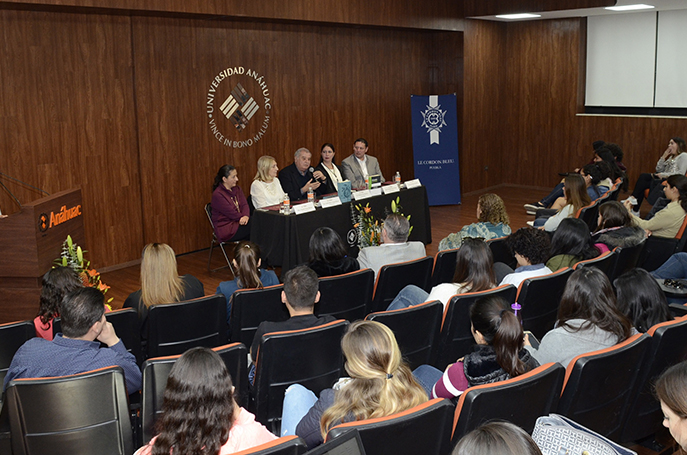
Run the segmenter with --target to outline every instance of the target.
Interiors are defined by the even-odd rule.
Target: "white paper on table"
[[[320,200],[321,207],[324,208],[343,205],[339,197],[335,196],[336,197],[330,197],[323,199]]]
[[[293,206],[292,209],[293,213],[297,215],[310,212],[317,210],[316,209],[313,202],[305,202],[307,203],[298,204]]]
[[[407,189],[416,188],[422,186],[419,179],[415,179],[405,182],[405,183]]]
[[[371,197],[372,195],[370,191],[371,190],[360,190],[362,191],[357,191],[351,194],[356,201],[366,199]]]
[[[389,194],[399,192],[400,190],[399,184],[391,184],[393,185],[389,185],[382,187],[384,194]]]

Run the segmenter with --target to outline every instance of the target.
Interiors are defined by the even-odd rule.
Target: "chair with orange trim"
[[[343,370],[343,355],[341,349],[341,340],[350,323],[344,320],[338,320],[313,328],[267,333],[262,336],[255,360],[256,368],[253,391],[255,400],[256,418],[276,434],[280,434],[282,406],[286,388],[292,384],[299,383],[318,395],[324,389],[332,386],[340,377]]]
[[[32,321],[22,321],[0,324],[0,383],[3,383],[8,370],[15,353],[26,341],[36,336],[35,328]],[[0,406],[3,400],[0,397]]]
[[[460,294],[453,296],[446,306],[444,310],[438,346],[435,350],[436,354],[434,360],[431,364],[441,370],[445,369],[450,363],[454,363],[457,359],[472,351],[472,347],[475,343],[471,330],[471,323],[469,315],[470,306],[478,299],[482,297],[495,295],[503,298],[509,303],[515,302],[517,290],[513,285],[507,284],[490,290]]]
[[[335,426],[328,431],[326,441],[336,438],[353,429],[358,431],[362,440],[366,455],[407,454],[439,455],[448,454],[451,448],[450,440],[452,417],[454,406],[448,399],[433,399],[415,407],[390,416],[350,422]]]
[[[435,300],[401,309],[371,313],[365,319],[379,322],[386,325],[393,331],[402,354],[412,370],[421,365],[431,363],[434,357],[434,350],[438,345],[443,309],[441,301]]]
[[[596,229],[598,220],[599,200],[598,198],[597,200],[593,201],[588,205],[579,209],[575,215],[575,218],[581,219],[589,226],[590,232],[594,232]]]
[[[686,215],[678,232],[674,238],[666,238],[651,236],[645,241],[645,247],[638,263],[638,266],[648,271],[654,271],[669,259],[672,254],[685,251],[687,246],[687,235],[684,235],[687,224],[687,217]]]
[[[633,268],[635,268],[643,252],[646,243],[646,239],[639,244],[631,247],[617,247],[612,250],[616,256],[614,263],[607,275],[611,283],[619,276]]]
[[[581,267],[588,267],[592,266],[597,268],[601,271],[608,276],[609,273],[615,264],[616,258],[613,251],[607,251],[595,258],[590,259],[578,262],[573,267],[574,271]]]
[[[163,397],[169,374],[174,364],[182,355],[178,355],[152,358],[145,361],[142,367],[143,374],[141,408],[141,432],[142,438],[138,442],[139,446],[146,444],[155,436],[155,424],[161,412]],[[248,352],[246,347],[240,343],[234,343],[213,348],[211,349],[218,353],[224,362],[231,377],[235,390],[235,397],[239,405],[246,406],[248,399],[247,356]]]
[[[378,272],[375,284],[372,304],[369,312],[384,311],[403,288],[408,285],[413,284],[429,292],[430,288],[433,257],[424,257],[419,259],[393,264],[389,264],[382,267]]]
[[[519,286],[516,300],[522,308],[521,313],[523,328],[533,333],[540,340],[547,332],[553,328],[557,318],[558,309],[562,295],[568,279],[572,273],[572,269],[566,267],[551,274],[524,280]]]
[[[517,266],[517,262],[513,254],[507,244],[507,240],[508,236],[492,239],[486,241],[492,252],[494,263],[501,262],[509,266],[510,268],[515,269]]]
[[[327,314],[337,318],[352,321],[363,319],[368,312],[371,303],[375,280],[374,273],[371,269],[364,269],[336,276],[319,278],[320,299],[315,305],[315,314],[319,316]]]
[[[7,387],[5,405],[8,409],[12,438],[12,450],[14,455],[49,454],[75,454],[84,453],[104,455],[121,455],[134,453],[134,444],[123,370],[118,365],[64,377],[11,380]]]
[[[687,359],[687,316],[677,319],[657,324],[650,328],[647,334],[651,336],[651,340],[644,364],[642,365],[638,380],[637,393],[630,406],[620,439],[621,442],[636,441],[651,436],[661,425],[663,416],[660,406],[653,393],[653,385],[658,376],[668,367]]]
[[[607,193],[608,195],[608,200],[613,201],[617,201],[621,188],[623,181],[621,178],[618,178],[614,183]]]
[[[452,282],[453,277],[455,273],[458,248],[440,251],[435,255],[431,279],[431,286],[433,287],[439,284]]]
[[[538,417],[548,414],[556,410],[562,387],[566,369],[558,363],[547,363],[517,377],[503,381],[471,387],[466,390],[460,395],[455,412],[452,437],[454,443],[468,433],[488,421],[496,419],[509,421],[523,428],[526,432],[531,433]]]
[[[233,455],[301,455],[307,452],[307,446],[304,440],[296,436],[285,436],[264,444],[249,449],[234,453]]]
[[[260,289],[240,289],[234,292],[231,297],[231,316],[230,321],[232,342],[240,342],[250,347],[257,329],[261,322],[266,321],[278,322],[287,320],[290,314],[281,300],[281,294],[284,286],[280,284]]]
[[[124,344],[126,348],[136,359],[139,367],[143,361],[140,331],[140,324],[137,312],[134,308],[123,308],[105,313],[106,320],[111,323],[117,334]]]
[[[636,392],[636,386],[639,370],[638,366],[643,364],[651,337],[645,334],[636,334],[623,342],[608,348],[583,354],[574,358],[566,368],[566,375],[557,412],[594,431],[612,440],[618,440],[630,403]]]
[[[146,358],[160,356],[181,354],[190,348],[198,346],[213,347],[222,345],[227,343],[227,337],[228,327],[226,323],[226,301],[224,295],[216,294],[195,299],[180,302],[157,305],[153,305],[149,308]]]

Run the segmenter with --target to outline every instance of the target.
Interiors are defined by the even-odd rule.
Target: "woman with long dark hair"
[[[634,268],[614,280],[613,285],[616,289],[618,309],[630,319],[638,332],[645,333],[654,325],[673,319],[666,297],[655,279],[645,269]]]
[[[192,454],[225,455],[251,448],[277,438],[263,426],[255,420],[255,416],[239,406],[234,399],[234,386],[224,363],[218,354],[207,348],[197,347],[186,351],[175,363],[170,372],[165,390],[161,416],[157,426],[160,433],[146,445],[140,448],[134,455],[173,455]]]
[[[386,310],[401,309],[427,301],[440,300],[445,306],[453,295],[469,292],[476,292],[491,289],[497,285],[493,269],[493,258],[490,248],[482,239],[466,238],[457,253],[456,262],[456,270],[451,283],[442,283],[433,287],[430,293],[414,285],[409,285],[403,288],[390,304]]]
[[[457,396],[469,387],[505,380],[518,376],[540,365],[524,347],[524,336],[521,322],[509,305],[502,297],[488,296],[477,300],[470,308],[470,317],[472,332],[476,345],[475,350],[452,364],[443,372],[429,365],[422,365],[413,372],[433,398],[452,398]]]
[[[356,258],[351,257],[347,255],[346,246],[338,233],[329,227],[322,227],[315,230],[311,236],[309,242],[309,259],[307,266],[314,270],[319,277],[323,277],[339,275],[359,270],[360,266]]]
[[[656,383],[655,390],[657,398],[659,399],[664,416],[663,421],[663,426],[669,429],[671,434],[680,447],[679,451],[674,453],[681,455],[687,454],[687,361],[683,361],[667,369],[659,378]]]
[[[565,267],[572,267],[578,262],[596,257],[600,254],[599,250],[594,246],[587,224],[582,220],[575,218],[567,218],[562,220],[551,241],[550,257],[546,264],[549,269],[554,272]]]
[[[625,206],[628,212],[632,214],[632,219],[636,225],[650,232],[654,236],[659,237],[674,238],[682,225],[684,218],[687,213],[687,178],[683,175],[672,175],[665,180],[663,190],[666,198],[670,201],[667,206],[656,213],[652,219],[644,220],[632,213],[632,203],[628,200],[625,201]]]
[[[64,296],[73,290],[83,286],[82,280],[71,267],[58,266],[51,269],[43,276],[38,316],[33,320],[36,332],[36,336],[51,341],[54,336],[52,323],[53,319],[60,316],[60,304]]]
[[[596,246],[602,253],[618,247],[626,248],[638,245],[647,238],[645,230],[635,225],[630,214],[620,202],[616,201],[609,201],[600,205],[597,227],[597,231],[592,235],[592,239]]]
[[[344,179],[341,172],[334,159],[335,157],[335,150],[333,144],[329,143],[324,143],[321,148],[321,157],[319,163],[315,169],[321,171],[326,178],[323,184],[323,189],[321,190],[323,194],[336,193],[338,192],[338,183],[343,181]]]
[[[525,346],[540,363],[558,362],[565,366],[574,358],[581,354],[610,347],[625,340],[631,335],[632,327],[631,321],[617,308],[615,295],[612,286],[605,274],[594,267],[583,267],[572,273],[566,285],[559,307],[556,326],[543,337],[538,349],[533,348],[526,337]]]
[[[245,195],[237,184],[239,179],[235,167],[225,163],[218,171],[213,183],[211,204],[212,212],[212,220],[216,236],[220,242],[227,242],[248,239],[250,234],[249,220],[250,216],[250,210]]]

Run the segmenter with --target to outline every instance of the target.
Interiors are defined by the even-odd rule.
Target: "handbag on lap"
[[[532,437],[540,449],[543,455],[638,455],[634,452],[582,426],[564,416],[552,413],[548,416],[539,417],[533,430]]]

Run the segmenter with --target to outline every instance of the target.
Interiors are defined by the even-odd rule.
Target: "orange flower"
[[[365,208],[364,206],[364,209],[365,213],[369,213],[371,212],[371,208],[366,206]]]
[[[361,224],[359,223],[357,223],[352,227],[356,228]]]
[[[110,287],[110,286],[103,284],[105,283],[99,282],[98,281],[97,288],[98,290],[102,292],[104,292],[111,288]]]
[[[374,241],[375,234],[376,233],[372,232],[370,238],[370,242],[373,243]]]
[[[98,275],[98,272],[94,269],[88,269],[86,271],[90,277],[94,277]]]

